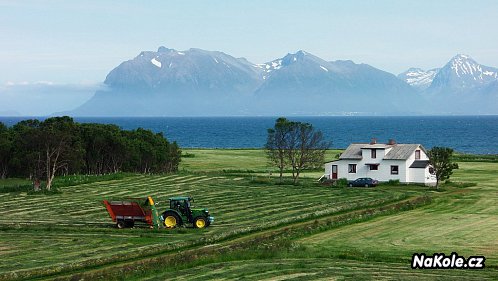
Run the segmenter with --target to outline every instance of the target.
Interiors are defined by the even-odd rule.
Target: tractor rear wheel
[[[181,225],[181,220],[177,214],[170,212],[168,212],[163,215],[164,219],[164,224],[166,228],[173,228],[178,226]]]
[[[205,228],[208,224],[206,218],[202,217],[196,217],[193,224],[195,228]]]

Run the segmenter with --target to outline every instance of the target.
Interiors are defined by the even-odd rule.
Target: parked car
[[[348,186],[351,187],[373,187],[377,185],[378,183],[378,181],[371,178],[358,178],[358,179],[351,181],[348,182]]]

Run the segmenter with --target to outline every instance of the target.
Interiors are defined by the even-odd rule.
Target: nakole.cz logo
[[[458,255],[458,254],[452,251],[451,255],[447,256],[441,253],[435,253],[431,256],[428,256],[424,253],[419,254],[417,253],[413,254],[412,259],[411,265],[412,269],[478,269],[483,269],[485,266],[485,256],[471,256],[467,259]]]

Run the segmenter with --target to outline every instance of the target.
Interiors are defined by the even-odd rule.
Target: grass
[[[347,226],[338,230],[328,231],[301,239],[300,243],[316,250],[318,256],[338,256],[356,259],[367,259],[377,261],[384,260],[388,258],[407,262],[413,253],[426,253],[443,252],[448,254],[454,251],[464,256],[477,255],[484,255],[486,259],[486,266],[498,268],[498,222],[496,218],[498,214],[498,195],[497,191],[498,181],[495,172],[498,168],[498,164],[484,163],[461,163],[454,176],[454,180],[469,180],[479,183],[475,186],[469,187],[452,193],[436,197],[435,202],[428,206],[411,211],[377,219],[370,221]]]
[[[174,175],[129,175],[80,183],[68,180],[76,185],[60,187],[60,194],[32,196],[17,192],[0,193],[0,280],[62,277],[93,279],[177,280],[240,279],[252,280],[311,279],[447,279],[460,278],[479,280],[491,279],[498,273],[498,223],[495,218],[498,214],[497,200],[498,179],[495,174],[498,163],[464,162],[441,193],[418,186],[382,186],[372,189],[333,188],[319,185],[315,182],[315,171],[309,172],[299,185],[277,185],[275,175],[268,177],[264,153],[260,150],[186,150],[192,156],[182,159],[181,173]],[[208,207],[215,218],[213,226],[202,231],[190,228],[151,230],[144,226],[121,230],[115,229],[101,201],[109,197],[141,197],[152,195],[163,209],[169,196],[192,195],[199,207]],[[412,253],[420,251],[428,253],[457,251],[461,255],[485,255],[487,269],[475,271],[461,270],[412,271],[408,266]],[[433,197],[431,204],[409,202],[425,196]],[[334,152],[330,152],[328,158],[333,158]]]
[[[260,149],[234,149],[230,150],[226,149],[184,149],[184,155],[190,155],[182,159],[180,169],[185,172],[196,173],[236,173],[269,175],[270,171],[274,175],[278,170],[268,163],[264,150]],[[323,175],[323,170],[317,171],[307,171],[303,173],[303,177],[308,177],[317,178]],[[327,150],[325,157],[326,161],[333,160],[341,150]]]
[[[31,196],[15,194],[0,194],[0,229],[2,233],[0,237],[0,244],[7,245],[1,253],[0,273],[33,274],[62,271],[124,259],[133,258],[147,252],[151,253],[172,250],[196,244],[214,242],[229,236],[253,232],[291,222],[297,219],[305,219],[400,199],[425,192],[419,189],[402,189],[390,190],[384,189],[360,190],[356,189],[334,190],[319,186],[308,188],[303,193],[303,187],[288,185],[253,185],[248,178],[233,177],[186,175],[168,175],[166,176],[134,176],[119,180],[92,183],[60,188],[61,193],[49,196]],[[146,228],[139,228],[123,230],[114,229],[109,217],[101,202],[105,197],[144,197],[151,194],[164,207],[168,197],[189,194],[197,199],[196,205],[209,208],[216,220],[213,226],[205,230],[188,229],[153,231]],[[12,270],[14,264],[16,270]]]

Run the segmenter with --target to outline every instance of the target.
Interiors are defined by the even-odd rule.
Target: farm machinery
[[[147,224],[154,228],[173,228],[190,224],[196,228],[204,228],[209,226],[214,220],[207,209],[201,208],[193,208],[191,203],[194,202],[193,197],[175,197],[169,198],[169,207],[161,213],[157,210],[157,205],[151,197],[145,198],[129,198],[125,200],[104,200],[103,202],[110,216],[118,228],[134,227],[135,222],[142,222]]]

